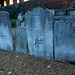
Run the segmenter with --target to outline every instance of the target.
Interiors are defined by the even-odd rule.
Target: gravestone
[[[33,55],[34,51],[33,53],[33,39],[32,32],[33,34],[32,25],[31,16],[31,12],[29,11],[25,13],[25,22],[27,34],[27,39],[28,43],[29,55]]]
[[[42,8],[38,7],[39,8],[36,8],[31,11],[32,15],[32,22],[33,34],[32,33],[33,37],[33,46],[34,56],[43,57],[44,57],[44,10]]]
[[[9,51],[13,51],[13,42],[12,33],[11,26],[9,13],[5,11],[0,11],[0,49],[8,50]]]
[[[55,10],[53,10],[45,9],[45,32],[44,30],[45,34],[45,40],[44,38],[45,42],[45,46],[44,47],[45,51],[45,55],[47,59],[53,59],[53,17],[55,13]]]
[[[16,22],[16,26],[20,26],[20,21],[18,19]]]
[[[54,38],[55,44],[54,42],[55,46],[55,59],[61,61],[75,61],[75,17],[73,17],[69,16],[71,17],[66,17],[60,20],[54,24]]]
[[[29,55],[33,55],[38,57],[42,57],[48,59],[53,59],[53,17],[55,13],[55,11],[54,10],[50,10],[46,9],[45,11],[41,8],[39,7],[34,9],[30,12],[31,11],[26,12],[25,17],[25,22],[27,33],[27,39],[28,43]]]
[[[24,27],[18,26],[15,31],[15,51],[21,53],[27,53],[27,38],[26,29]]]

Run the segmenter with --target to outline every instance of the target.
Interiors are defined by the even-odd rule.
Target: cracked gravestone
[[[34,9],[30,12],[31,11],[26,12],[25,17],[25,23],[27,30],[26,28],[27,32],[27,38],[28,44],[29,54],[32,55],[39,57],[42,57],[48,59],[53,59],[53,20],[54,10],[50,10],[46,9],[45,11],[41,8],[39,7]]]

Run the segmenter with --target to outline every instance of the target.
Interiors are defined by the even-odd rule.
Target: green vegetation
[[[16,27],[16,21],[19,19],[11,19],[11,23],[12,27]]]
[[[11,23],[12,27],[16,27],[16,21],[20,19],[11,19]],[[23,21],[20,21],[20,24],[24,21],[26,20],[23,18]]]

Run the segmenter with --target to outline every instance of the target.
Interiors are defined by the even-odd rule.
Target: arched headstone
[[[44,32],[43,34],[44,30],[44,10],[43,9],[39,7],[40,8],[36,8],[31,11],[32,15],[32,21],[33,35],[33,47],[34,55],[40,57],[44,57]]]

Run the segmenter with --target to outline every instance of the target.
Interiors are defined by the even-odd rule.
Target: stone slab
[[[45,32],[44,30],[45,34],[44,32],[45,36],[45,40],[44,38],[45,42],[45,47],[44,45],[45,53],[45,58],[48,59],[53,59],[53,17],[55,13],[55,10],[53,10],[45,9],[45,16],[44,14],[45,18],[45,21],[44,19],[45,25]]]
[[[26,12],[25,17],[25,22],[27,34],[28,47],[29,51],[29,55],[34,55],[35,56],[44,58],[49,59],[53,59],[53,17],[55,13],[55,10],[51,10],[47,9],[44,10],[40,7],[34,9],[30,12],[31,11]]]
[[[34,51],[33,53],[33,37],[32,32],[33,34],[32,23],[31,19],[32,21],[31,16],[31,12],[29,11],[25,13],[25,22],[27,34],[27,39],[28,45],[29,55],[33,55]]]
[[[26,29],[24,27],[18,26],[15,31],[15,51],[21,53],[27,53],[27,36]]]
[[[33,48],[34,54],[32,55],[39,57],[44,57],[44,35],[43,30],[44,32],[44,25],[43,27],[44,23],[44,13],[43,9],[39,7],[40,8],[36,8],[31,11],[32,15],[32,22],[33,34],[32,33],[33,37]]]
[[[54,38],[55,44],[54,42],[55,48],[55,60],[62,61],[75,61],[75,17],[73,17],[69,16],[71,17],[66,17],[62,19],[61,19],[57,22],[54,24]]]
[[[0,49],[8,50],[9,51],[13,51],[13,44],[12,31],[11,26],[9,13],[5,11],[0,11]]]

